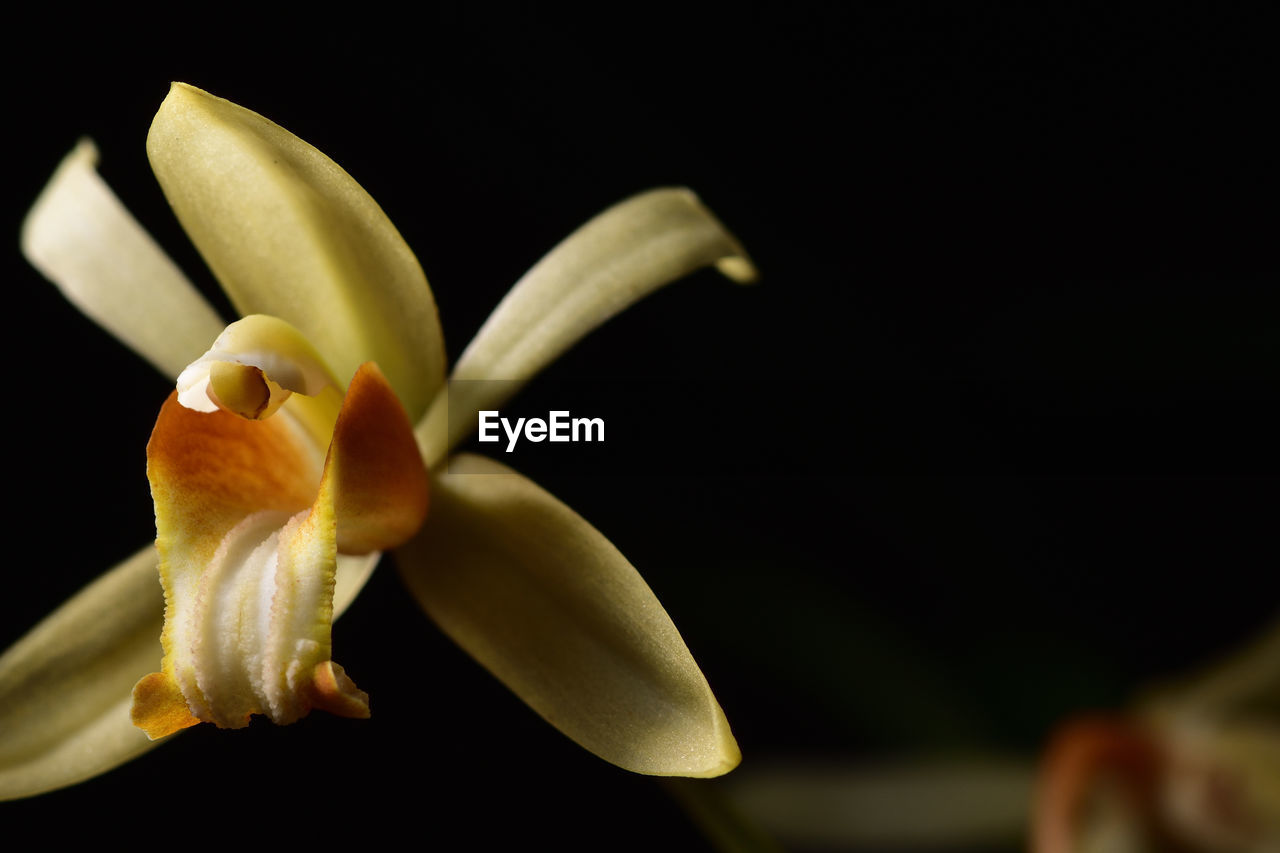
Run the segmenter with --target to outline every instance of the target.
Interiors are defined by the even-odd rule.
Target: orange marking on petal
[[[371,362],[362,365],[351,381],[336,424],[325,471],[326,488],[333,488],[337,518],[338,550],[343,553],[357,554],[399,546],[416,533],[426,516],[428,505],[428,476],[414,438],[412,426],[400,402],[378,367]]]
[[[269,509],[293,514],[311,505],[318,487],[317,472],[303,433],[282,416],[254,422],[223,411],[202,414],[179,405],[175,391],[164,404],[147,448],[148,470],[157,517],[158,538],[163,544],[170,536],[181,535],[183,539],[200,541],[209,558],[224,534],[247,515]]]
[[[148,470],[157,516],[157,542],[166,601],[162,671],[139,682],[135,698],[135,723],[154,738],[202,720],[234,727],[254,713],[265,713],[278,723],[292,722],[316,707],[347,717],[368,717],[368,697],[329,658],[337,550],[364,553],[401,544],[416,532],[426,514],[428,480],[407,415],[379,369],[370,362],[356,372],[334,421],[327,459],[321,464],[320,448],[292,409],[265,420],[249,420],[225,411],[199,412],[183,407],[172,394],[160,413],[148,450]],[[228,379],[231,395],[256,407],[258,402],[233,383],[245,377],[235,373]]]
[[[367,693],[359,689],[347,675],[342,667],[329,659],[316,665],[313,671],[311,690],[311,706],[343,717],[365,719],[370,716],[369,698]]]
[[[133,689],[133,702],[131,717],[133,724],[144,731],[152,741],[180,730],[202,722],[190,713],[183,696],[175,681],[166,673],[152,673],[139,680]]]
[[[187,710],[198,717],[207,700],[198,688],[189,646],[177,647],[192,642],[198,627],[194,623],[200,580],[229,533],[250,514],[274,510],[290,516],[310,506],[315,497],[321,468],[318,449],[296,421],[282,416],[255,422],[224,411],[200,413],[180,405],[174,392],[165,400],[147,448],[147,469],[155,508],[161,581],[165,592],[165,622],[161,640],[164,655],[160,669],[169,682],[162,691],[158,682],[145,689],[135,703],[150,698],[160,703],[166,691],[187,691]],[[139,712],[146,718],[149,709],[140,708]]]

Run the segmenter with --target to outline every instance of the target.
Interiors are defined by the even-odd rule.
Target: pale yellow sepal
[[[254,112],[184,84],[175,83],[155,117],[147,141],[148,155],[163,190],[189,235],[241,314],[269,314],[290,322],[324,353],[340,381],[345,384],[364,361],[377,361],[413,420],[419,417],[444,380],[444,350],[435,303],[419,263],[383,211],[350,176],[320,151]]]
[[[156,665],[164,608],[163,594],[157,579],[157,554],[150,545],[109,571],[53,612],[0,657],[0,801],[32,796],[87,780],[137,757],[162,741],[150,741],[130,720],[133,684]],[[347,609],[371,574],[380,553],[339,558],[334,601],[335,618]]]
[[[29,796],[87,779],[138,756],[152,745],[130,722],[128,711],[132,683],[152,666],[158,653],[164,601],[156,576],[157,557],[150,545],[91,584],[40,623],[0,657],[0,800]]]
[[[76,307],[172,379],[216,336],[223,324],[217,314],[116,197],[95,170],[98,154],[93,143],[85,139],[63,160],[23,222],[21,248],[28,260],[59,288]]]
[[[524,383],[595,328],[656,289],[711,264],[733,280],[743,283],[754,281],[757,273],[740,244],[692,192],[686,189],[657,189],[632,197],[604,211],[566,238],[525,274],[499,304],[458,361],[450,378],[461,380],[505,380],[488,384],[473,381],[436,396],[416,431],[425,461],[433,467],[474,427],[476,411],[497,408]]]
[[[640,575],[606,538],[566,506],[522,476],[483,457],[461,456],[433,484],[433,508],[421,533],[397,553],[401,574],[418,601],[440,627],[543,717],[594,754],[626,769],[645,774],[705,777],[721,775],[736,766],[742,757],[721,709],[673,623]]]

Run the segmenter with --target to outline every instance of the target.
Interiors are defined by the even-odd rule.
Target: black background
[[[1275,205],[1262,57],[1252,21],[1222,17],[940,12],[894,5],[893,10],[740,12],[730,21],[682,10],[602,13],[598,20],[542,11],[430,12],[424,22],[359,17],[258,29],[248,21],[68,20],[55,35],[10,33],[8,164],[3,207],[14,324],[5,338],[11,553],[0,611],[0,640],[6,644],[98,573],[146,542],[152,525],[143,447],[167,383],[72,309],[17,255],[18,224],[49,173],[82,134],[96,139],[103,176],[211,299],[222,296],[167,208],[144,157],[145,131],[172,78],[189,82],[268,116],[335,158],[380,202],[420,258],[439,304],[452,359],[513,281],[566,233],[614,201],[655,185],[690,185],[739,237],[763,272],[760,285],[741,289],[706,271],[655,295],[588,338],[529,389],[520,404],[536,411],[614,406],[625,383],[673,382],[675,403],[645,441],[584,464],[542,452],[505,459],[574,507],[619,545],[661,597],[717,692],[745,753],[742,775],[784,758],[853,764],[883,756],[987,753],[1034,757],[1055,722],[1084,708],[1123,707],[1141,686],[1210,661],[1262,628],[1273,615],[1277,329],[1280,311],[1263,215]],[[0,807],[6,825],[39,820],[54,836],[151,832],[327,836],[340,830],[376,843],[403,829],[430,845],[461,831],[485,846],[537,839],[573,850],[704,844],[658,783],[604,765],[551,730],[436,631],[385,564],[334,632],[335,656],[373,697],[374,719],[356,723],[316,715],[292,727],[223,734],[203,726],[122,769],[70,790]]]

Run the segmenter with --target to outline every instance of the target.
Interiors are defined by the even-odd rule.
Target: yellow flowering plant
[[[586,521],[518,473],[479,456],[449,456],[480,409],[492,409],[591,329],[662,285],[709,264],[739,282],[755,273],[738,243],[687,189],[653,190],[611,207],[562,242],[515,285],[453,367],[464,393],[449,393],[436,305],[417,260],[380,208],[349,175],[316,149],[256,113],[184,84],[175,84],[153,122],[146,149],[166,198],[242,318],[227,327],[98,177],[93,144],[83,143],[63,161],[23,225],[23,252],[79,308],[177,383],[147,444],[147,471],[156,511],[157,539],[69,601],[0,656],[0,799],[30,796],[85,780],[128,761],[182,728],[204,722],[234,729],[259,714],[287,724],[316,708],[355,718],[369,715],[370,699],[333,659],[330,623],[352,603],[384,550],[392,549],[409,592],[444,631],[550,723],[596,754],[624,768],[652,775],[716,776],[733,768],[741,757],[723,713],[670,619],[635,569]]]

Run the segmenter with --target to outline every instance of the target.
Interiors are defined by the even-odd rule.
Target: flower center
[[[207,395],[210,400],[220,408],[251,420],[263,419],[272,416],[293,394],[266,376],[260,368],[229,361],[216,361],[210,367]]]

